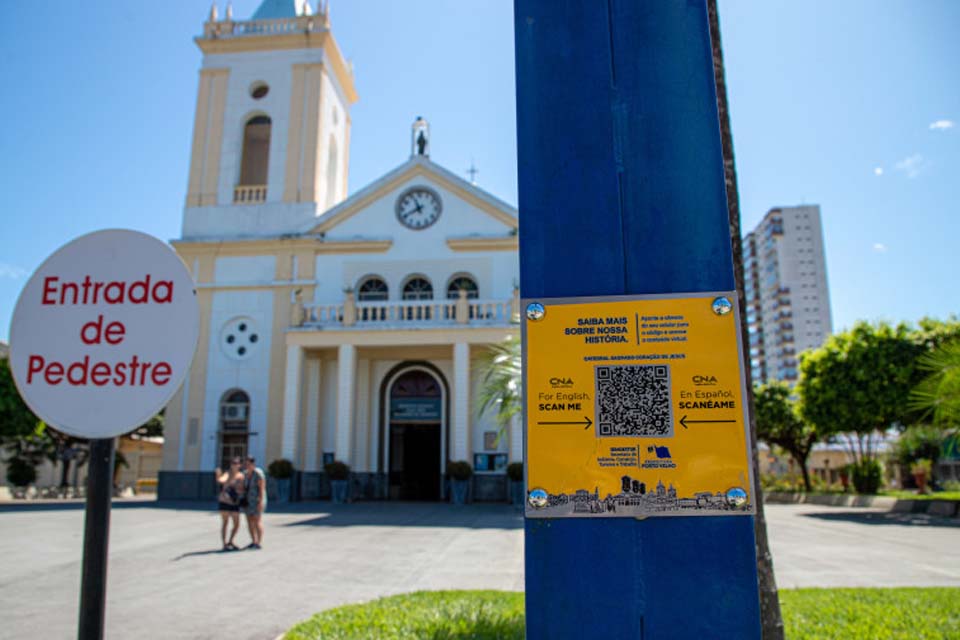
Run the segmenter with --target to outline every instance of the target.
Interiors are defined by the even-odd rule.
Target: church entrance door
[[[439,500],[441,495],[442,423],[442,398],[440,384],[430,373],[422,370],[411,370],[396,379],[389,392],[389,498],[403,500]]]

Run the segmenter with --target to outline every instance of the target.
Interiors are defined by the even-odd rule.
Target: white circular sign
[[[20,295],[11,321],[9,362],[20,394],[35,414],[51,426],[71,435],[87,438],[112,438],[136,428],[162,409],[182,383],[192,363],[199,333],[199,311],[194,282],[180,258],[168,245],[147,234],[126,230],[103,230],[77,238],[56,251],[32,275]]]

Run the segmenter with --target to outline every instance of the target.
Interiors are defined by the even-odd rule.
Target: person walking
[[[265,475],[262,469],[256,466],[254,457],[248,456],[246,460],[245,493],[246,502],[245,511],[249,531],[252,541],[248,548],[257,550],[261,548],[264,530],[262,519],[267,503],[266,482]]]
[[[240,458],[234,458],[231,462],[228,470],[223,471],[218,467],[215,471],[215,476],[220,488],[218,499],[218,510],[221,516],[221,539],[224,551],[238,550],[233,541],[239,529],[239,504],[244,490],[245,478],[242,471]],[[227,534],[228,525],[232,521],[232,529],[228,539]]]

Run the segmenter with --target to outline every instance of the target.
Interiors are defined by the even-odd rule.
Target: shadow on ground
[[[960,528],[960,520],[923,514],[919,514],[892,512],[872,512],[852,511],[832,512],[803,513],[803,517],[815,518],[828,521],[838,521],[872,525],[890,525],[932,527]]]
[[[375,501],[346,504],[334,504],[324,501],[279,504],[268,502],[267,515],[304,516],[303,519],[286,522],[282,526],[348,527],[352,526],[435,527],[486,529],[523,529],[523,518],[521,512],[506,504],[485,504],[453,505],[448,503]],[[113,510],[136,509],[160,509],[216,513],[217,508],[215,502],[197,501],[114,500],[111,505]],[[67,511],[81,511],[86,508],[83,500],[44,500],[0,503],[0,513]]]
[[[235,553],[235,551],[226,551],[221,548],[215,548],[206,550],[186,552],[171,559],[175,562],[187,558],[192,557],[212,555],[224,555],[230,553]]]
[[[329,527],[370,526],[405,527],[445,527],[487,529],[523,529],[522,514],[508,505],[496,504],[492,505],[478,504],[461,506],[439,503],[417,503],[373,502],[342,505],[327,504],[310,518],[286,523],[288,527],[312,526]]]
[[[86,504],[84,499],[67,499],[63,500],[49,499],[42,500],[27,500],[6,502],[0,503],[0,513],[17,512],[77,511],[84,511]],[[155,499],[120,499],[111,501],[111,509],[133,509],[156,508],[161,506]]]

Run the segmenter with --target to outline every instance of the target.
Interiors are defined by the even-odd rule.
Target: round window
[[[264,97],[268,94],[269,90],[269,86],[265,83],[261,82],[257,82],[252,85],[250,89],[250,94],[252,98],[258,100]]]
[[[220,344],[225,354],[229,357],[236,360],[245,360],[252,355],[255,345],[259,342],[260,338],[256,325],[250,318],[241,317],[230,320],[226,323],[221,331]]]

